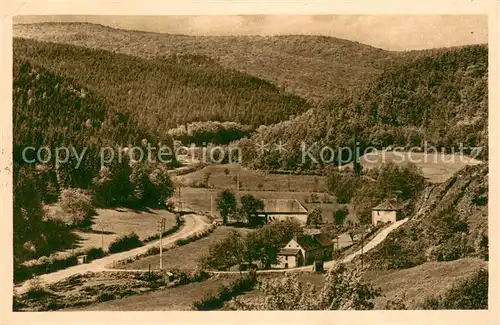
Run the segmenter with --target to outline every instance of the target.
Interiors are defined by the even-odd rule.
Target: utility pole
[[[212,219],[214,218],[213,205],[213,190],[211,190],[210,193],[210,201],[211,211],[211,215]]]
[[[361,226],[361,245],[362,243],[361,250],[361,270],[365,269],[364,268],[364,258],[363,254],[364,244],[364,227],[363,225],[359,225]]]
[[[101,245],[103,252],[104,250],[104,229],[102,225],[101,226]]]
[[[359,176],[361,171],[360,168],[360,164],[358,154],[357,135],[357,127],[356,130],[354,134],[354,140],[353,138],[354,144],[354,171],[356,176]]]
[[[179,186],[178,189],[178,210],[179,214],[180,214],[182,210],[181,201],[181,186]]]
[[[160,218],[162,219],[158,221],[158,229],[160,236],[160,267],[159,267],[161,271],[163,269],[163,265],[162,250],[162,240],[163,234],[165,231],[165,218]]]
[[[239,198],[240,187],[240,184],[239,173],[237,175],[237,192]]]

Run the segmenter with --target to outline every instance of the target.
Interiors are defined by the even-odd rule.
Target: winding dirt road
[[[39,279],[48,284],[57,282],[74,275],[89,272],[112,271],[116,271],[107,268],[121,260],[134,257],[137,255],[145,253],[152,247],[159,246],[160,240],[157,240],[140,247],[127,251],[110,255],[93,261],[87,264],[81,264],[51,273],[40,275]],[[169,236],[163,238],[162,245],[164,247],[174,244],[177,240],[185,238],[203,230],[209,225],[203,216],[193,214],[183,215],[185,223],[177,232]],[[25,292],[28,286],[29,280],[24,282],[15,288],[18,294]]]

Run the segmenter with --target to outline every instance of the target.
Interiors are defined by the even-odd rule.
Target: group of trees
[[[285,273],[284,277],[264,281],[260,288],[264,294],[263,296],[253,300],[233,299],[233,308],[239,310],[369,310],[374,308],[374,298],[381,296],[381,290],[362,280],[362,273],[358,267],[350,265],[338,264],[333,268],[329,269],[326,274],[324,280],[323,285],[319,290],[312,284],[301,281],[297,273],[293,272]]]
[[[216,144],[228,144],[231,142],[249,135],[253,129],[251,126],[245,125],[235,122],[203,121],[194,122],[171,129],[167,132],[171,137],[182,142],[183,144],[188,145],[193,143],[199,146],[205,145],[209,143]]]
[[[251,226],[255,226],[263,224],[257,215],[257,211],[262,211],[264,208],[264,202],[261,200],[256,198],[251,195],[243,195],[240,199],[241,204],[238,208],[238,203],[235,195],[232,190],[227,189],[220,192],[217,198],[217,207],[220,213],[224,225],[228,224],[229,220],[233,220],[239,222],[245,222]]]
[[[225,238],[211,246],[208,253],[200,259],[200,265],[204,268],[224,270],[246,262],[251,263],[255,261],[260,261],[264,267],[269,268],[276,260],[277,250],[288,242],[295,236],[302,234],[302,228],[298,222],[290,220],[282,222],[272,222],[246,235],[244,235],[234,230]]]
[[[339,203],[352,203],[356,216],[361,223],[366,224],[371,223],[371,209],[385,199],[393,199],[410,207],[415,203],[417,198],[426,185],[426,181],[417,167],[413,164],[401,165],[397,165],[393,163],[389,163],[383,165],[374,172],[370,174],[374,177],[357,177],[353,174],[349,172],[341,172],[334,168],[329,171],[327,175],[327,182],[328,190],[332,192],[337,198]],[[408,213],[412,211],[405,211]]]

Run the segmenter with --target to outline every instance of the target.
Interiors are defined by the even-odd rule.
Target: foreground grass
[[[377,271],[367,271],[364,276],[364,279],[381,288],[385,297],[380,297],[375,300],[375,309],[383,309],[388,299],[394,299],[397,297],[402,297],[405,293],[408,308],[413,309],[418,308],[424,301],[427,298],[443,294],[448,290],[456,283],[473,275],[476,271],[482,267],[487,267],[487,263],[484,260],[472,258],[466,258],[448,262],[428,262],[413,268],[399,270]]]
[[[243,234],[250,232],[252,230],[246,229],[220,226],[214,232],[208,236],[183,246],[176,247],[163,252],[163,265],[165,269],[195,270],[197,266],[199,259],[204,255],[208,253],[209,247],[226,237],[233,229]],[[138,269],[148,270],[150,265],[152,270],[159,269],[159,254],[140,259],[131,263],[117,266],[118,269],[129,269],[133,270]]]
[[[138,295],[129,296],[119,299],[90,305],[79,308],[71,309],[77,311],[148,311],[185,310],[192,310],[195,302],[203,299],[204,297],[217,294],[221,286],[226,286],[233,282],[240,275],[226,275],[222,276],[217,276],[201,282],[192,283],[172,288],[162,289],[158,291],[150,292]]]

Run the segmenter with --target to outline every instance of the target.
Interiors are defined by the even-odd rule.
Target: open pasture
[[[148,209],[143,211],[133,210],[126,208],[116,208],[112,209],[97,209],[97,214],[94,218],[92,227],[87,231],[76,230],[75,234],[80,238],[76,245],[75,249],[85,249],[93,247],[100,248],[107,251],[109,244],[118,237],[134,232],[138,235],[141,240],[149,236],[157,234],[157,221],[162,218],[166,218],[166,229],[172,228],[175,224],[176,216],[166,210]],[[48,213],[52,216],[60,215],[63,213],[57,205],[51,205]]]
[[[253,170],[245,168],[238,164],[214,164],[197,171],[175,177],[175,180],[185,186],[196,186],[204,183],[208,174],[211,174],[207,182],[215,188],[220,189],[230,188],[236,190],[237,188],[237,178],[239,177],[240,190],[251,191],[289,191],[324,192],[327,190],[324,177],[312,175],[301,175],[273,174],[258,170]]]
[[[163,252],[163,267],[170,270],[177,269],[188,271],[195,270],[198,264],[199,259],[204,255],[207,254],[210,246],[225,238],[233,230],[238,232],[243,235],[253,231],[249,229],[220,226],[213,233],[206,237],[195,241],[183,246],[176,247]],[[143,258],[128,264],[117,266],[117,268],[124,269],[141,269],[148,270],[150,266],[152,270],[159,269],[159,254],[154,255]]]
[[[390,163],[403,166],[410,163],[416,165],[421,171],[424,176],[432,183],[440,183],[444,182],[455,173],[467,165],[476,165],[482,162],[464,155],[454,154],[431,153],[413,152],[383,151],[377,151],[363,155],[360,159],[360,163],[364,169],[369,169],[378,168],[385,164]],[[353,165],[351,163],[341,167],[343,168],[349,167],[352,171]]]

